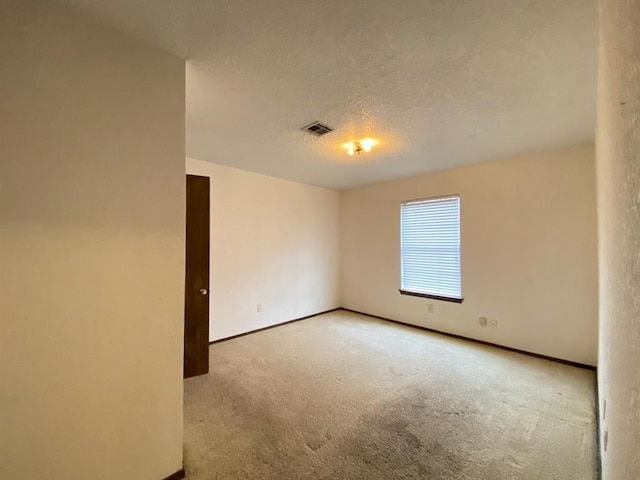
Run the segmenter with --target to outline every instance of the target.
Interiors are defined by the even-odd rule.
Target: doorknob
[[[208,294],[208,290],[203,288],[204,289],[200,289],[199,294],[200,292],[200,295],[206,296]]]

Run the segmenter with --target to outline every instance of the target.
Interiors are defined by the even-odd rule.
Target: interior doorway
[[[184,350],[184,378],[205,374],[209,372],[209,303],[210,199],[210,178],[201,176],[187,175],[186,180],[186,247],[185,302]]]

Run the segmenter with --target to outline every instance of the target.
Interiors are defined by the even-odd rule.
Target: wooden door
[[[210,228],[210,179],[206,177],[187,175],[186,184],[186,254],[185,309],[184,350],[184,378],[205,374],[209,372],[209,260]]]

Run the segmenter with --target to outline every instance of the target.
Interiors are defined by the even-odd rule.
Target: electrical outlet
[[[432,314],[434,313],[434,305],[430,303],[428,304],[427,305],[427,313]]]
[[[495,319],[490,319],[489,318],[488,323],[490,327],[490,328],[494,328],[494,329],[498,327],[498,321]]]
[[[482,327],[486,327],[487,325],[487,318],[485,317],[479,317],[479,323]]]
[[[258,303],[256,306],[256,311],[258,312],[262,312],[262,305]]]

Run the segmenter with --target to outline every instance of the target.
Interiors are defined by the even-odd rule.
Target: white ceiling
[[[339,189],[594,140],[597,49],[597,0],[267,0],[64,0],[187,60],[187,156],[306,183]],[[342,147],[346,141],[372,136],[381,143],[371,153],[349,158]],[[298,129],[316,119],[336,128],[334,132],[318,139]]]

